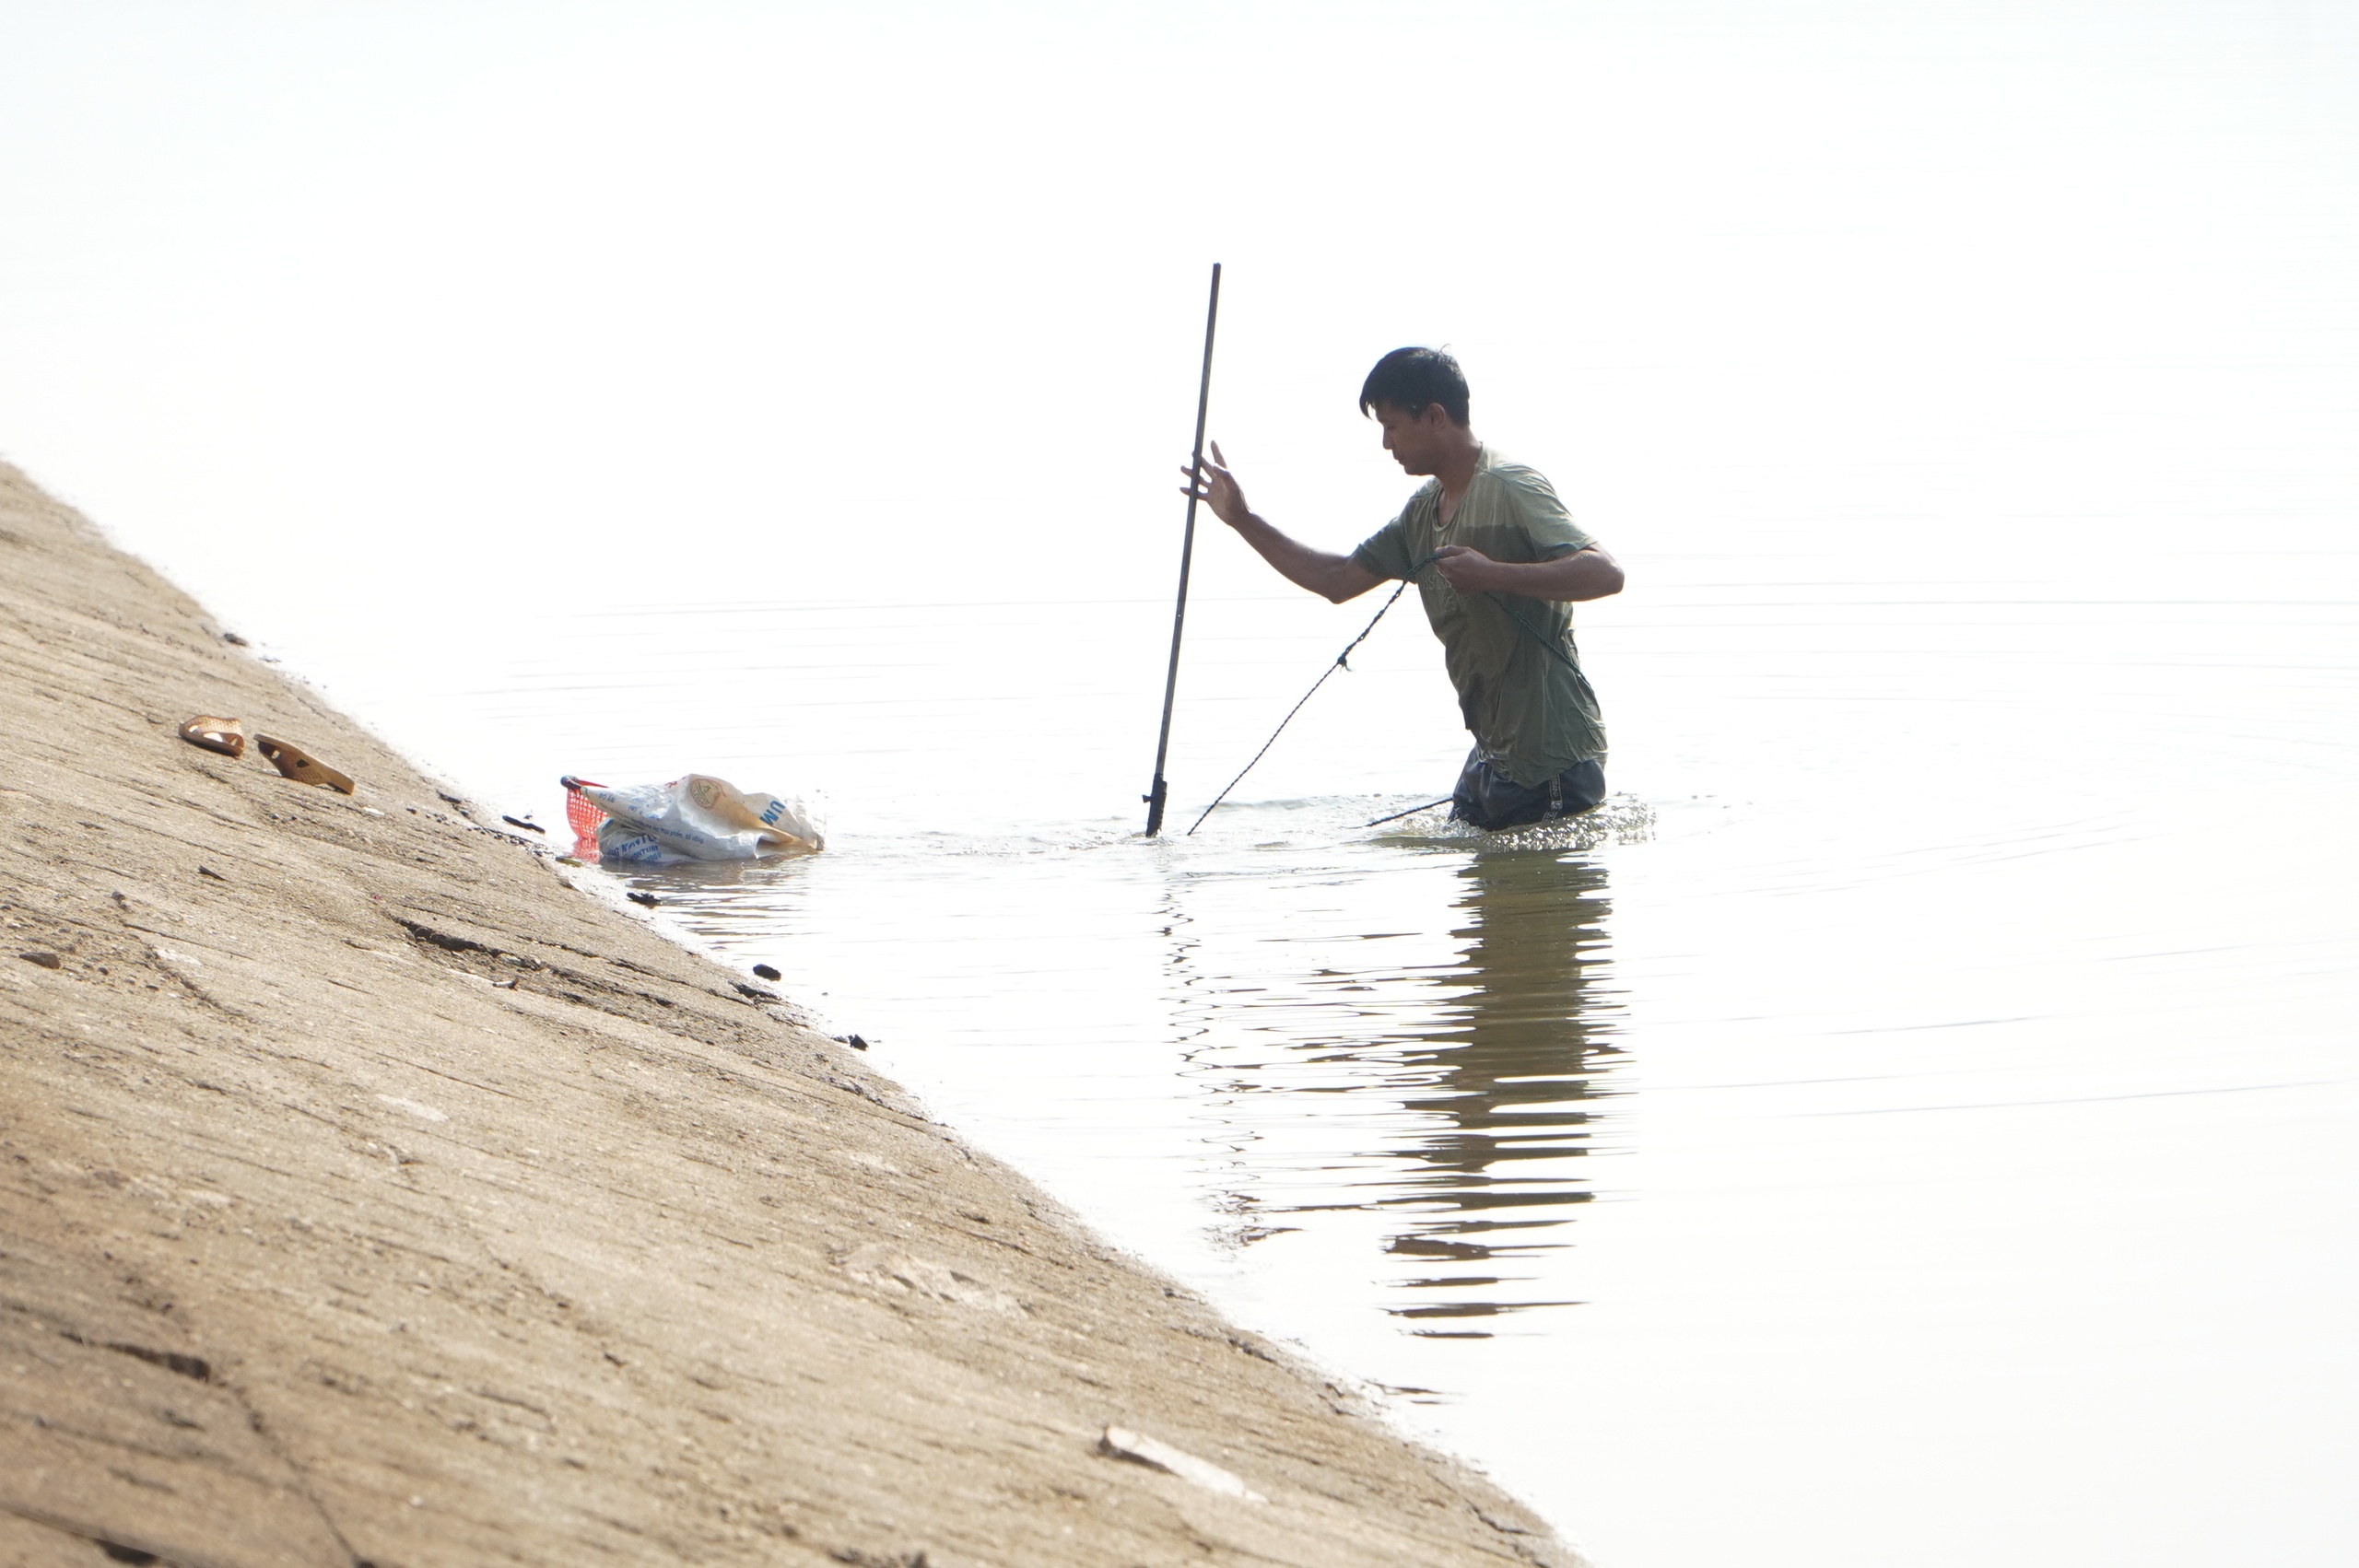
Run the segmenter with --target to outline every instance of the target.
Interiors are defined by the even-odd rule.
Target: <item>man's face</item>
[[[1433,475],[1450,424],[1447,414],[1438,404],[1430,404],[1414,415],[1391,404],[1379,403],[1372,409],[1382,429],[1383,445],[1410,476]]]

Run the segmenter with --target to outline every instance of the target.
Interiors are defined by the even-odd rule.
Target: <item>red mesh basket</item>
[[[609,814],[581,793],[582,786],[604,788],[593,781],[589,781],[568,776],[560,780],[567,792],[566,816],[576,837],[576,852],[585,858],[594,858],[596,831]]]

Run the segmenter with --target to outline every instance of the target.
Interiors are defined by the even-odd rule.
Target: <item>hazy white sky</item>
[[[1579,515],[1626,555],[1762,548],[1800,528],[1879,548],[1953,543],[1995,499],[2053,492],[2060,518],[2092,501],[2176,541],[2201,537],[2174,463],[2190,443],[2353,415],[2353,267],[2281,264],[2306,232],[2353,233],[2359,8],[2349,5],[663,5],[16,4],[0,9],[0,449],[232,614],[298,641],[428,604],[496,605],[546,567],[593,598],[1166,592],[1207,263],[1230,267],[1214,426],[1262,510],[1323,542],[1348,544],[1392,511],[1405,488],[1352,406],[1366,365],[1403,341],[1450,343],[1470,368],[1479,428],[1554,474]],[[1258,567],[1215,548],[1206,590],[1260,589]]]

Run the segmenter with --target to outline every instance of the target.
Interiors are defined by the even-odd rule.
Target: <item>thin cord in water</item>
[[[1362,632],[1348,644],[1281,721],[1273,732],[1240,772],[1226,785],[1190,827],[1187,836],[1191,836],[1269,750],[1287,725],[1337,669],[1348,669],[1347,658],[1371,633],[1414,579],[1417,572],[1438,557],[1438,552],[1421,562],[1406,576]]]
[[[1455,797],[1446,797],[1440,800],[1426,803],[1388,815],[1362,825],[1363,828],[1384,825],[1442,805],[1451,804]]]
[[[1353,639],[1295,705],[1256,754],[1204,810],[1187,831],[1191,837],[1262,757],[1298,712],[1338,668],[1348,669],[1347,655],[1364,642],[1420,571],[1441,556],[1438,550],[1414,567],[1362,632]],[[1544,636],[1494,591],[1484,595],[1498,606],[1523,633],[1578,674],[1579,665],[1555,641]],[[1365,825],[1372,827],[1429,808],[1423,806]]]

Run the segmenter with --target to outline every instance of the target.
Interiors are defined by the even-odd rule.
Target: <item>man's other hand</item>
[[[1221,520],[1233,528],[1240,526],[1251,514],[1241,489],[1232,473],[1226,468],[1225,460],[1217,443],[1211,444],[1211,457],[1203,462],[1201,477],[1192,492],[1192,498],[1205,502]],[[1196,478],[1192,466],[1183,466],[1180,471],[1184,479]],[[1190,486],[1183,483],[1181,494],[1191,495]]]
[[[1441,546],[1435,554],[1434,567],[1454,590],[1462,594],[1504,590],[1511,586],[1499,563],[1468,546],[1450,544]]]

